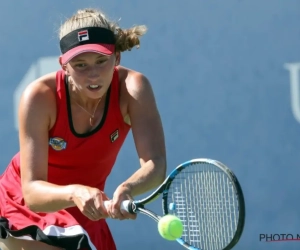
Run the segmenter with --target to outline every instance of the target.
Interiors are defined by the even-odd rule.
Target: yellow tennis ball
[[[180,219],[177,217],[173,215],[165,215],[159,220],[158,225],[158,230],[160,234],[164,239],[171,240],[175,240],[178,238],[180,238],[183,232],[183,225]]]

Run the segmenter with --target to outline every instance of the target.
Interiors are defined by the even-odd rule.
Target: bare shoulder
[[[22,96],[26,99],[28,98],[37,97],[39,96],[44,97],[48,95],[50,95],[56,91],[56,73],[54,72],[52,73],[50,73],[39,78],[29,84],[24,91]]]
[[[24,91],[21,98],[20,105],[20,111],[23,115],[27,116],[29,112],[33,112],[38,114],[43,110],[47,116],[48,114],[51,121],[56,115],[56,71],[43,76],[37,79],[28,85]]]
[[[130,96],[138,98],[141,94],[145,93],[152,94],[152,89],[151,84],[149,80],[145,75],[140,72],[120,66],[118,69],[119,69],[119,75],[122,88],[123,88]]]

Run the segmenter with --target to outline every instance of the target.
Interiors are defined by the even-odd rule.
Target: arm
[[[71,197],[73,186],[59,186],[47,182],[48,162],[48,135],[51,124],[55,118],[56,112],[56,104],[55,95],[44,79],[36,82],[28,86],[23,95],[20,102],[19,114],[20,132],[19,130],[20,150],[21,174],[22,189],[25,202],[31,210],[42,212],[52,212],[69,207],[74,206]]]
[[[147,78],[138,73],[134,73],[131,80],[132,82],[127,87],[129,95],[128,110],[132,127],[132,131],[141,167],[130,177],[123,183],[119,186],[129,189],[132,196],[140,195],[158,186],[164,181],[166,173],[166,154],[163,130],[159,113],[156,104],[154,95],[150,84]]]

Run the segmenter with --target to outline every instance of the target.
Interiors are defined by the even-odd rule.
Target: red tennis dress
[[[105,182],[115,162],[119,151],[131,127],[124,122],[119,105],[119,80],[117,68],[115,70],[113,79],[107,94],[102,122],[92,131],[85,134],[77,134],[73,128],[70,106],[70,100],[67,85],[67,79],[62,71],[58,71],[56,76],[57,92],[57,117],[55,125],[49,132],[49,156],[48,181],[57,185],[80,184],[104,190]],[[51,213],[37,213],[32,211],[25,205],[21,190],[20,171],[20,159],[18,153],[13,158],[5,171],[0,178],[0,237],[5,238],[9,236],[23,239],[39,241],[68,250],[78,249],[101,250],[115,250],[116,246],[107,224],[104,219],[95,222],[90,220],[81,213],[78,208],[74,207]]]

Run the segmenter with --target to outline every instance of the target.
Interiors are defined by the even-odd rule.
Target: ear
[[[120,64],[121,58],[121,53],[119,52],[115,52],[116,61],[115,62],[115,66],[118,66]]]
[[[62,70],[66,73],[64,74],[69,75],[68,71],[67,66],[62,64],[62,58],[60,55],[59,60],[59,65],[60,63]]]
[[[63,69],[62,60],[62,56],[59,56],[59,63]]]

